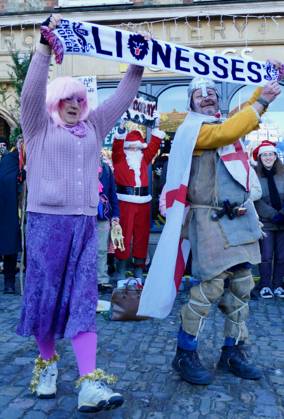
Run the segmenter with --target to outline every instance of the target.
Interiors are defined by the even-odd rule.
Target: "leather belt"
[[[129,195],[142,196],[146,196],[149,194],[148,187],[139,187],[123,186],[117,185],[117,193]]]
[[[236,217],[244,216],[247,212],[247,208],[242,204],[233,203],[231,204],[229,200],[225,200],[222,207],[219,207],[207,205],[200,205],[194,204],[190,205],[190,208],[206,208],[214,210],[211,214],[211,218],[213,221],[217,221],[225,215],[227,215],[230,220],[234,219]]]

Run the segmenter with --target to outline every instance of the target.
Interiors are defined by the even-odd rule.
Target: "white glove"
[[[155,170],[156,175],[160,177],[162,174],[162,168],[161,167],[157,167]]]
[[[154,127],[155,128],[159,128],[160,124],[160,114],[156,109],[153,114],[154,120],[155,120]]]
[[[118,126],[122,129],[124,129],[127,121],[128,121],[127,111],[126,113],[125,111],[121,117],[120,122],[120,126]]]

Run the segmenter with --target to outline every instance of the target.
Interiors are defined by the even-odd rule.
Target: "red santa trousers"
[[[115,255],[119,260],[125,260],[129,258],[131,254],[131,240],[132,242],[132,257],[140,259],[146,259],[147,253],[150,230],[150,225],[151,203],[132,203],[119,200],[120,214],[120,223],[122,228],[124,239],[125,251],[122,252],[116,248]]]

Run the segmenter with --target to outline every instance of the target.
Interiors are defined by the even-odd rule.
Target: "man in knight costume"
[[[213,81],[209,79],[197,78],[192,80],[188,90],[189,113],[182,125],[178,128],[169,158],[166,187],[167,221],[155,253],[143,291],[138,314],[162,318],[169,314],[178,286],[178,278],[182,276],[189,251],[188,242],[192,253],[192,276],[199,280],[199,284],[191,288],[188,303],[183,306],[181,312],[181,323],[177,341],[177,350],[172,365],[185,381],[195,384],[210,384],[214,375],[201,364],[197,351],[198,339],[203,323],[209,312],[212,303],[219,301],[218,306],[225,316],[224,341],[218,367],[231,372],[242,378],[256,380],[261,379],[261,372],[249,361],[244,352],[244,342],[249,335],[245,322],[248,317],[250,292],[254,284],[249,265],[261,262],[258,241],[261,236],[261,232],[254,207],[250,197],[250,167],[248,157],[240,138],[259,127],[260,117],[281,91],[277,81],[270,82],[262,88],[258,88],[242,109],[226,120],[220,118],[219,105],[220,95]],[[228,278],[229,287],[224,289],[224,282]],[[167,286],[169,290],[168,296],[164,290]]]

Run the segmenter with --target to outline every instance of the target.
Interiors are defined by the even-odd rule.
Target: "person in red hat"
[[[257,288],[261,297],[267,299],[275,297],[284,298],[284,287],[283,283],[284,275],[284,211],[283,207],[284,199],[284,166],[277,154],[275,143],[266,140],[253,150],[253,157],[257,164],[256,172],[259,178],[262,189],[262,197],[254,203],[263,226],[263,230],[265,234],[262,240],[260,240],[261,262],[259,265],[260,281]]]
[[[117,280],[125,279],[126,265],[127,259],[132,255],[134,268],[134,276],[138,278],[142,278],[144,265],[146,260],[150,229],[151,197],[149,191],[148,166],[159,150],[161,140],[165,137],[165,133],[159,129],[159,117],[157,115],[149,144],[146,143],[145,139],[139,130],[134,130],[127,133],[124,127],[126,121],[123,120],[114,140],[112,150],[112,157],[114,170],[114,174],[119,202],[120,212],[120,223],[123,231],[125,250],[123,251],[116,249],[115,254],[117,261]],[[131,252],[131,241],[132,243],[132,253]]]
[[[277,158],[276,147],[275,149],[276,144],[275,143],[268,140],[263,140],[253,151],[253,158],[256,163],[258,162],[258,156],[259,158],[261,154],[264,154],[263,158],[265,158],[267,155],[269,158],[273,157],[273,164],[275,161],[276,156]],[[275,154],[271,155],[271,152]],[[270,154],[265,154],[265,153],[269,153]]]

